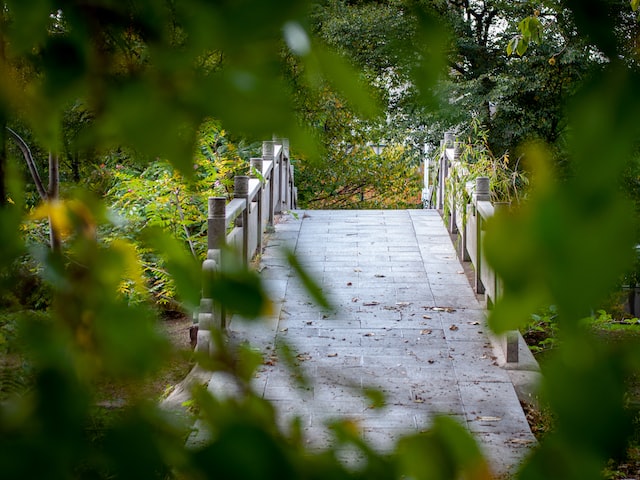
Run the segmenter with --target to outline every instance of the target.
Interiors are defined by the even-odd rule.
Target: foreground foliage
[[[273,408],[251,389],[249,380],[262,359],[249,347],[232,348],[220,340],[216,358],[201,359],[204,366],[232,373],[243,394],[238,399],[217,399],[198,389],[193,393],[197,408],[214,435],[198,450],[185,449],[185,426],[145,398],[133,402],[95,437],[91,430],[96,380],[109,376],[140,382],[162,364],[170,347],[155,327],[156,313],[146,302],[131,302],[124,287],[143,290],[145,272],[135,261],[137,244],[165,258],[165,270],[175,284],[175,297],[187,310],[198,305],[201,277],[199,263],[183,242],[194,242],[198,226],[181,219],[176,205],[186,205],[176,174],[188,182],[198,177],[192,161],[199,128],[207,118],[217,118],[226,128],[252,138],[268,138],[275,130],[314,158],[313,135],[299,126],[292,105],[311,126],[332,131],[327,98],[342,112],[345,104],[359,113],[349,126],[380,113],[378,101],[371,101],[362,79],[353,66],[308,32],[307,4],[267,0],[224,3],[139,1],[4,1],[1,17],[0,131],[17,122],[36,139],[42,153],[74,150],[68,162],[79,167],[90,151],[111,152],[121,146],[137,153],[128,181],[138,189],[157,188],[172,221],[148,202],[150,225],[142,221],[134,237],[103,242],[100,233],[114,224],[99,195],[70,189],[36,211],[64,238],[64,250],[27,246],[20,234],[27,206],[22,178],[4,139],[0,159],[0,282],[4,294],[15,284],[15,262],[29,250],[49,291],[50,316],[16,312],[16,346],[24,350],[34,380],[0,405],[0,463],[7,478],[163,478],[170,476],[193,478],[489,478],[487,466],[471,436],[452,419],[439,418],[428,432],[402,439],[391,454],[378,454],[353,433],[348,421],[332,425],[335,443],[324,452],[307,452],[299,423],[277,429]],[[558,181],[544,146],[523,147],[532,174],[532,194],[521,210],[497,218],[487,231],[487,256],[505,280],[505,296],[494,312],[491,323],[497,331],[520,327],[540,305],[555,304],[562,322],[562,349],[551,359],[542,392],[557,419],[557,427],[522,466],[519,479],[598,479],[607,460],[623,454],[633,429],[625,405],[626,379],[639,369],[637,346],[601,343],[584,327],[583,317],[608,294],[631,261],[637,224],[633,207],[618,187],[640,137],[635,115],[640,108],[635,61],[611,15],[591,16],[594,7],[607,13],[621,2],[594,0],[587,7],[571,0],[552,2],[557,15],[566,17],[571,40],[589,46],[587,57],[600,60],[587,81],[566,87],[576,95],[567,117],[550,108],[552,116],[567,121],[567,181]],[[455,36],[441,36],[447,18],[464,30],[481,17],[476,2],[393,2],[400,16],[387,11],[386,22],[410,18],[411,43],[392,43],[378,52],[403,58],[399,85],[408,85],[418,108],[435,106],[433,86],[445,63],[441,48]],[[252,297],[252,309],[266,297],[254,272],[242,272],[243,283],[233,285]],[[501,43],[494,37],[478,51],[473,44],[457,66],[476,65]],[[485,88],[491,63],[483,76],[468,78],[485,105],[491,98]],[[534,112],[537,100],[531,91],[515,91],[516,80],[504,87],[508,93],[524,93],[526,112]],[[339,461],[345,450],[356,448],[365,461],[350,468]],[[552,66],[545,52],[535,63],[562,75],[562,57]],[[81,119],[73,136],[63,135],[70,110]],[[541,33],[552,52],[566,37]],[[382,139],[381,122],[364,125],[361,130]],[[128,190],[117,192],[123,211],[130,210]],[[529,16],[529,2],[522,2],[512,17]],[[486,2],[490,8],[504,7],[508,2]],[[183,235],[182,242],[158,225]],[[149,165],[157,156],[170,162]],[[525,55],[517,67],[527,70]],[[2,331],[6,342],[14,332]],[[363,200],[373,199],[365,188]],[[562,96],[565,86],[552,91]]]

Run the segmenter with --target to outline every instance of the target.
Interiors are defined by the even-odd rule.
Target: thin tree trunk
[[[56,201],[59,197],[59,156],[49,151],[49,182],[47,196],[48,201]],[[55,227],[49,216],[50,236],[50,246],[53,251],[58,252],[61,250],[62,244],[60,234]]]
[[[14,131],[7,126],[5,130],[9,132],[16,142],[21,151],[26,162],[40,198],[45,202],[48,198],[48,194],[44,187],[36,165],[31,152],[25,141]]]
[[[1,110],[0,112],[0,206],[5,206],[7,202],[6,180],[7,170],[7,158],[6,135],[7,118]],[[2,12],[0,12],[0,64],[2,68],[6,68],[6,57],[5,40],[2,34],[5,30],[5,27],[8,22],[7,19],[7,15],[3,6]]]
[[[6,167],[7,163],[6,130],[6,117],[0,113],[0,207],[5,206],[7,202],[6,179],[7,171]]]

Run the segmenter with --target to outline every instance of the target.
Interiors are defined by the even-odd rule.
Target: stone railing
[[[247,264],[261,251],[264,234],[274,223],[275,215],[297,207],[297,191],[295,187],[293,167],[290,162],[288,138],[263,142],[262,158],[251,158],[252,176],[237,176],[234,180],[234,198],[229,202],[223,197],[210,197],[208,201],[208,249],[207,258],[203,263],[203,295],[208,291],[207,284],[221,265],[222,258],[221,251],[228,246]],[[209,298],[202,298],[196,318],[197,330],[197,340],[196,349],[200,352],[211,352],[213,347],[211,329],[226,329],[226,316],[224,311]]]
[[[457,235],[456,250],[462,262],[471,262],[475,273],[475,292],[484,295],[489,310],[499,301],[502,294],[502,282],[485,259],[483,254],[485,229],[487,220],[492,217],[498,208],[505,208],[504,204],[491,202],[489,177],[478,177],[473,181],[462,184],[460,178],[466,171],[464,163],[460,161],[459,150],[452,134],[446,133],[436,168],[436,184],[433,190],[435,198],[434,205],[443,212],[443,219],[450,233]],[[506,363],[519,363],[519,350],[524,343],[518,331],[508,331],[498,339],[502,345]],[[466,196],[455,190],[465,188]],[[464,198],[470,199],[463,203]]]

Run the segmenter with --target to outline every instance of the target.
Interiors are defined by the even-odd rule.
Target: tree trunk
[[[59,197],[59,157],[56,153],[55,155],[49,152],[49,182],[47,195],[47,199],[49,202],[57,200]],[[50,217],[49,219],[50,235],[50,243],[51,249],[55,252],[60,252],[62,245],[60,234],[56,229]]]
[[[6,119],[0,111],[0,207],[5,206],[7,202],[6,181],[7,150],[6,143],[7,136],[6,123]]]

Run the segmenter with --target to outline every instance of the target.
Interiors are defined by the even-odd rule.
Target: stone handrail
[[[207,282],[214,276],[222,261],[221,250],[227,247],[238,254],[246,265],[262,250],[263,237],[268,228],[273,226],[276,215],[297,207],[297,191],[295,187],[293,167],[290,162],[288,138],[262,142],[262,158],[251,158],[252,176],[237,176],[234,180],[234,198],[228,202],[225,197],[209,197],[208,202],[208,247],[207,258],[203,263],[203,295],[208,291]],[[226,329],[226,316],[224,311],[209,298],[202,298],[197,316],[197,338],[196,349],[200,352],[213,352],[211,329]]]
[[[500,278],[486,261],[483,252],[486,223],[503,204],[493,204],[490,199],[490,186],[488,177],[478,177],[473,181],[465,184],[466,196],[457,195],[456,188],[461,188],[457,173],[465,171],[464,163],[459,160],[459,151],[451,136],[446,136],[439,158],[435,206],[444,213],[443,219],[451,234],[457,234],[457,243],[456,248],[459,258],[464,262],[471,262],[475,273],[474,287],[477,294],[483,294],[489,310],[499,301],[502,294],[502,283]],[[515,331],[508,331],[499,338],[502,345],[505,358],[508,363],[517,363],[519,359],[519,333]],[[471,199],[466,203],[461,205],[461,198]],[[453,180],[447,183],[447,179]]]

